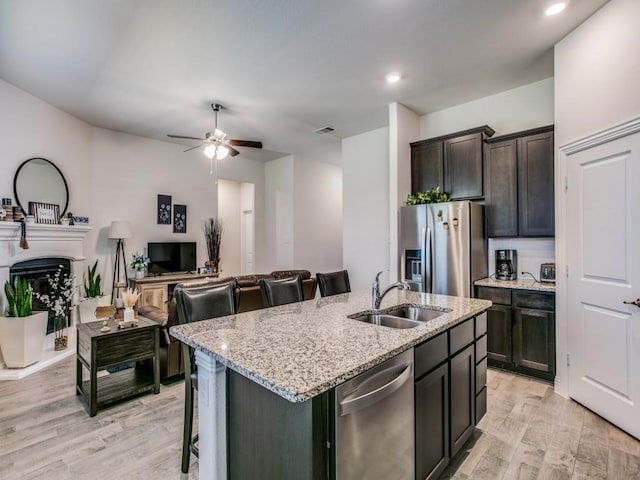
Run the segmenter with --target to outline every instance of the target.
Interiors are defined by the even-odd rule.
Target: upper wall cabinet
[[[494,131],[489,126],[484,126],[447,135],[411,143],[411,169],[412,193],[428,190],[438,186],[454,200],[483,198],[484,194],[483,189],[483,141],[493,135]]]
[[[492,237],[543,237],[554,236],[554,175],[553,125],[485,140],[485,193],[487,236]]]

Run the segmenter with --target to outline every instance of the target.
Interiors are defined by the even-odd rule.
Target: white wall
[[[410,143],[420,139],[419,124],[419,116],[402,104],[394,103],[389,106],[389,237],[389,271],[388,282],[394,282],[399,280],[399,208],[405,204],[407,195],[411,193],[411,154]]]
[[[221,264],[222,276],[233,276],[241,274],[241,183],[228,180],[220,179],[218,182],[218,217],[223,221],[223,232],[221,248]]]
[[[420,117],[420,138],[434,137],[484,125],[488,125],[496,131],[495,136],[521,131],[554,123],[554,82],[553,77],[540,81],[439,111],[428,114]]]
[[[555,106],[556,126],[555,134],[556,145],[559,146],[640,116],[640,30],[637,24],[640,17],[640,3],[636,0],[612,0],[555,46],[555,80],[556,102]]]
[[[42,157],[52,161],[62,172],[70,186],[69,210],[76,214],[89,211],[91,204],[91,185],[86,179],[90,176],[91,166],[91,153],[92,127],[85,123],[0,79],[0,144],[2,148],[0,159],[0,197],[10,197],[15,201],[13,189],[13,180],[15,173],[22,162],[33,157]]]
[[[265,236],[266,242],[266,271],[294,268],[294,227],[293,184],[294,180],[293,157],[289,156],[267,162],[265,175],[266,193],[265,199],[266,213],[266,223],[273,227],[268,229]]]
[[[343,168],[343,267],[349,271],[350,282],[352,290],[369,288],[377,271],[389,269],[389,134],[389,129],[385,127],[362,134],[343,139],[342,144]]]
[[[555,46],[555,90],[556,94],[555,113],[555,130],[556,148],[633,119],[640,117],[640,95],[637,88],[640,83],[640,31],[637,27],[637,21],[640,17],[640,3],[636,0],[612,0]],[[562,271],[566,262],[566,251],[573,246],[566,244],[565,221],[566,216],[564,196],[557,194],[563,191],[562,180],[566,171],[563,155],[556,154],[556,236],[558,269]],[[556,359],[564,359],[567,352],[567,283],[561,274],[557,280],[556,303]],[[564,362],[558,361],[555,391],[563,395],[568,395],[567,367]]]
[[[38,156],[51,160],[61,169],[68,183],[70,195],[70,209],[75,215],[89,216],[93,229],[89,234],[85,243],[85,254],[89,263],[99,258],[99,270],[103,278],[103,289],[109,293],[111,283],[115,242],[107,239],[110,222],[114,220],[128,220],[132,223],[134,237],[126,241],[127,262],[134,251],[142,252],[148,241],[197,241],[198,263],[203,265],[206,255],[202,227],[203,220],[217,214],[217,188],[209,172],[209,161],[198,151],[183,153],[180,145],[133,136],[90,126],[0,79],[0,143],[3,147],[0,166],[5,174],[0,176],[0,197],[13,197],[13,176],[19,165],[28,158]],[[219,163],[219,177],[254,183],[256,198],[263,199],[265,194],[265,167],[263,162],[229,157]],[[170,194],[174,203],[187,205],[187,234],[173,234],[171,225],[156,225],[157,194]],[[256,237],[264,238],[266,227],[264,202],[256,202]],[[263,242],[256,242],[256,269],[266,269],[265,248]]]
[[[296,154],[294,165],[294,267],[308,269],[313,273],[342,270],[342,169],[332,164],[305,159]]]

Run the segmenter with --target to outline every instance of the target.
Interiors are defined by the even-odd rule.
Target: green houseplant
[[[98,297],[102,295],[100,283],[101,283],[101,275],[96,273],[98,263],[97,259],[92,266],[87,268],[87,274],[84,279],[85,298],[94,298]]]
[[[440,203],[449,202],[449,197],[445,192],[441,192],[439,187],[435,187],[429,190],[419,192],[407,196],[406,204],[407,206],[425,204],[436,203]]]
[[[24,279],[20,277],[15,277],[13,284],[6,280],[4,287],[7,306],[5,316],[0,316],[0,347],[4,361],[8,368],[23,368],[40,360],[47,328],[48,312],[32,312],[33,291],[31,285]]]
[[[101,276],[98,272],[98,260],[96,260],[92,266],[87,266],[87,271],[84,277],[84,297],[80,299],[79,308],[79,318],[80,322],[88,322],[96,320],[95,311],[98,306],[105,306],[109,304],[110,300],[109,296],[103,294],[101,287]]]

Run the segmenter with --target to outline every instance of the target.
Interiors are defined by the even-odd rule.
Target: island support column
[[[196,349],[195,355],[198,372],[198,394],[199,472],[199,478],[203,480],[227,480],[227,449],[226,426],[226,368],[221,363],[217,362],[210,356]]]

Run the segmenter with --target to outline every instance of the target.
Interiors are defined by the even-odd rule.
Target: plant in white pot
[[[47,326],[48,311],[32,312],[32,304],[33,290],[27,281],[20,277],[15,277],[13,286],[8,280],[5,284],[5,291],[7,302],[6,316],[0,316],[0,347],[5,364],[9,368],[23,368],[39,361],[42,355]]]
[[[134,271],[135,278],[138,279],[144,278],[145,274],[145,269],[148,265],[150,261],[147,257],[136,252],[136,253],[132,255],[132,260],[130,266]]]
[[[96,320],[95,311],[98,306],[105,306],[109,305],[110,299],[108,295],[104,295],[101,289],[101,275],[97,272],[98,260],[96,260],[92,266],[87,268],[87,273],[84,278],[84,298],[80,299],[79,309],[80,322],[88,322]]]

